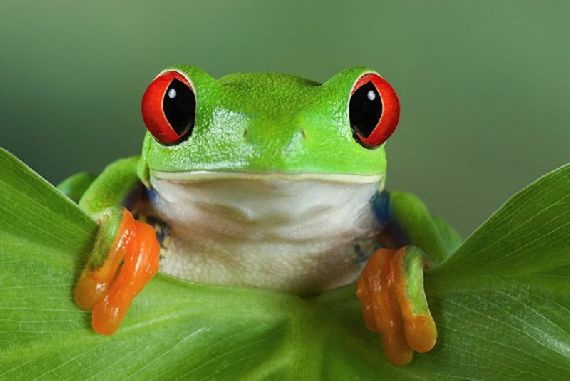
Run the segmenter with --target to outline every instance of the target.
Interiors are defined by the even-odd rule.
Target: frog
[[[353,283],[367,329],[379,334],[388,361],[396,366],[408,364],[415,354],[431,351],[437,340],[437,329],[428,304],[423,282],[425,272],[447,260],[462,241],[452,226],[432,214],[422,201],[411,193],[386,190],[386,143],[395,131],[400,119],[400,102],[397,93],[387,80],[371,68],[359,67],[343,70],[322,83],[287,74],[271,73],[233,73],[217,79],[195,66],[173,65],[159,72],[146,88],[141,101],[142,117],[146,130],[140,155],[116,160],[96,176],[81,172],[66,179],[57,187],[99,224],[94,246],[74,289],[76,304],[90,312],[93,331],[108,336],[116,332],[134,299],[158,271],[188,281],[226,286],[260,288],[307,297]]]

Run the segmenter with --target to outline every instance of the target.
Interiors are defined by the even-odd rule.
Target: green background
[[[360,65],[375,67],[394,85],[402,101],[402,120],[388,147],[388,187],[418,193],[435,213],[446,218],[466,236],[508,197],[536,177],[570,160],[570,1],[343,1],[161,1],[81,2],[69,1],[0,1],[0,143],[54,183],[79,170],[99,171],[113,159],[138,153],[144,129],[139,112],[140,97],[151,78],[166,65],[177,63],[197,65],[216,77],[232,72],[285,72],[323,81],[344,68]]]

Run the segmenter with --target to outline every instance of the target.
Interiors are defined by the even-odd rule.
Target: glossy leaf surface
[[[516,195],[471,236],[449,261],[426,274],[426,288],[431,309],[439,329],[439,341],[433,352],[417,356],[409,367],[395,368],[386,363],[377,336],[364,329],[353,287],[338,289],[310,299],[261,290],[217,287],[184,282],[161,275],[154,279],[135,301],[118,333],[111,337],[99,336],[91,331],[89,314],[79,309],[72,301],[73,286],[92,244],[96,226],[94,222],[50,185],[6,151],[0,151],[0,379],[168,379],[172,378],[209,379],[426,379],[565,379],[570,372],[570,165],[553,171]]]

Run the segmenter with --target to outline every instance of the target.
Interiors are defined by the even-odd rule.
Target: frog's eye
[[[375,73],[368,73],[359,78],[352,90],[349,103],[349,115],[350,123],[355,139],[362,145],[367,148],[376,148],[386,141],[395,130],[399,120],[399,101],[396,93],[387,81]]]
[[[148,87],[143,95],[141,108],[144,122],[148,130],[155,138],[159,142],[166,145],[172,145],[182,142],[190,136],[194,127],[196,103],[194,91],[191,85],[185,76],[175,71],[168,71],[159,75]]]

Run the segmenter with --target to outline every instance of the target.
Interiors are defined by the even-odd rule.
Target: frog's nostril
[[[301,129],[300,132],[301,137],[304,139],[306,138],[306,134],[304,129]]]
[[[243,138],[246,139],[248,134],[248,130],[246,127],[243,132]]]

